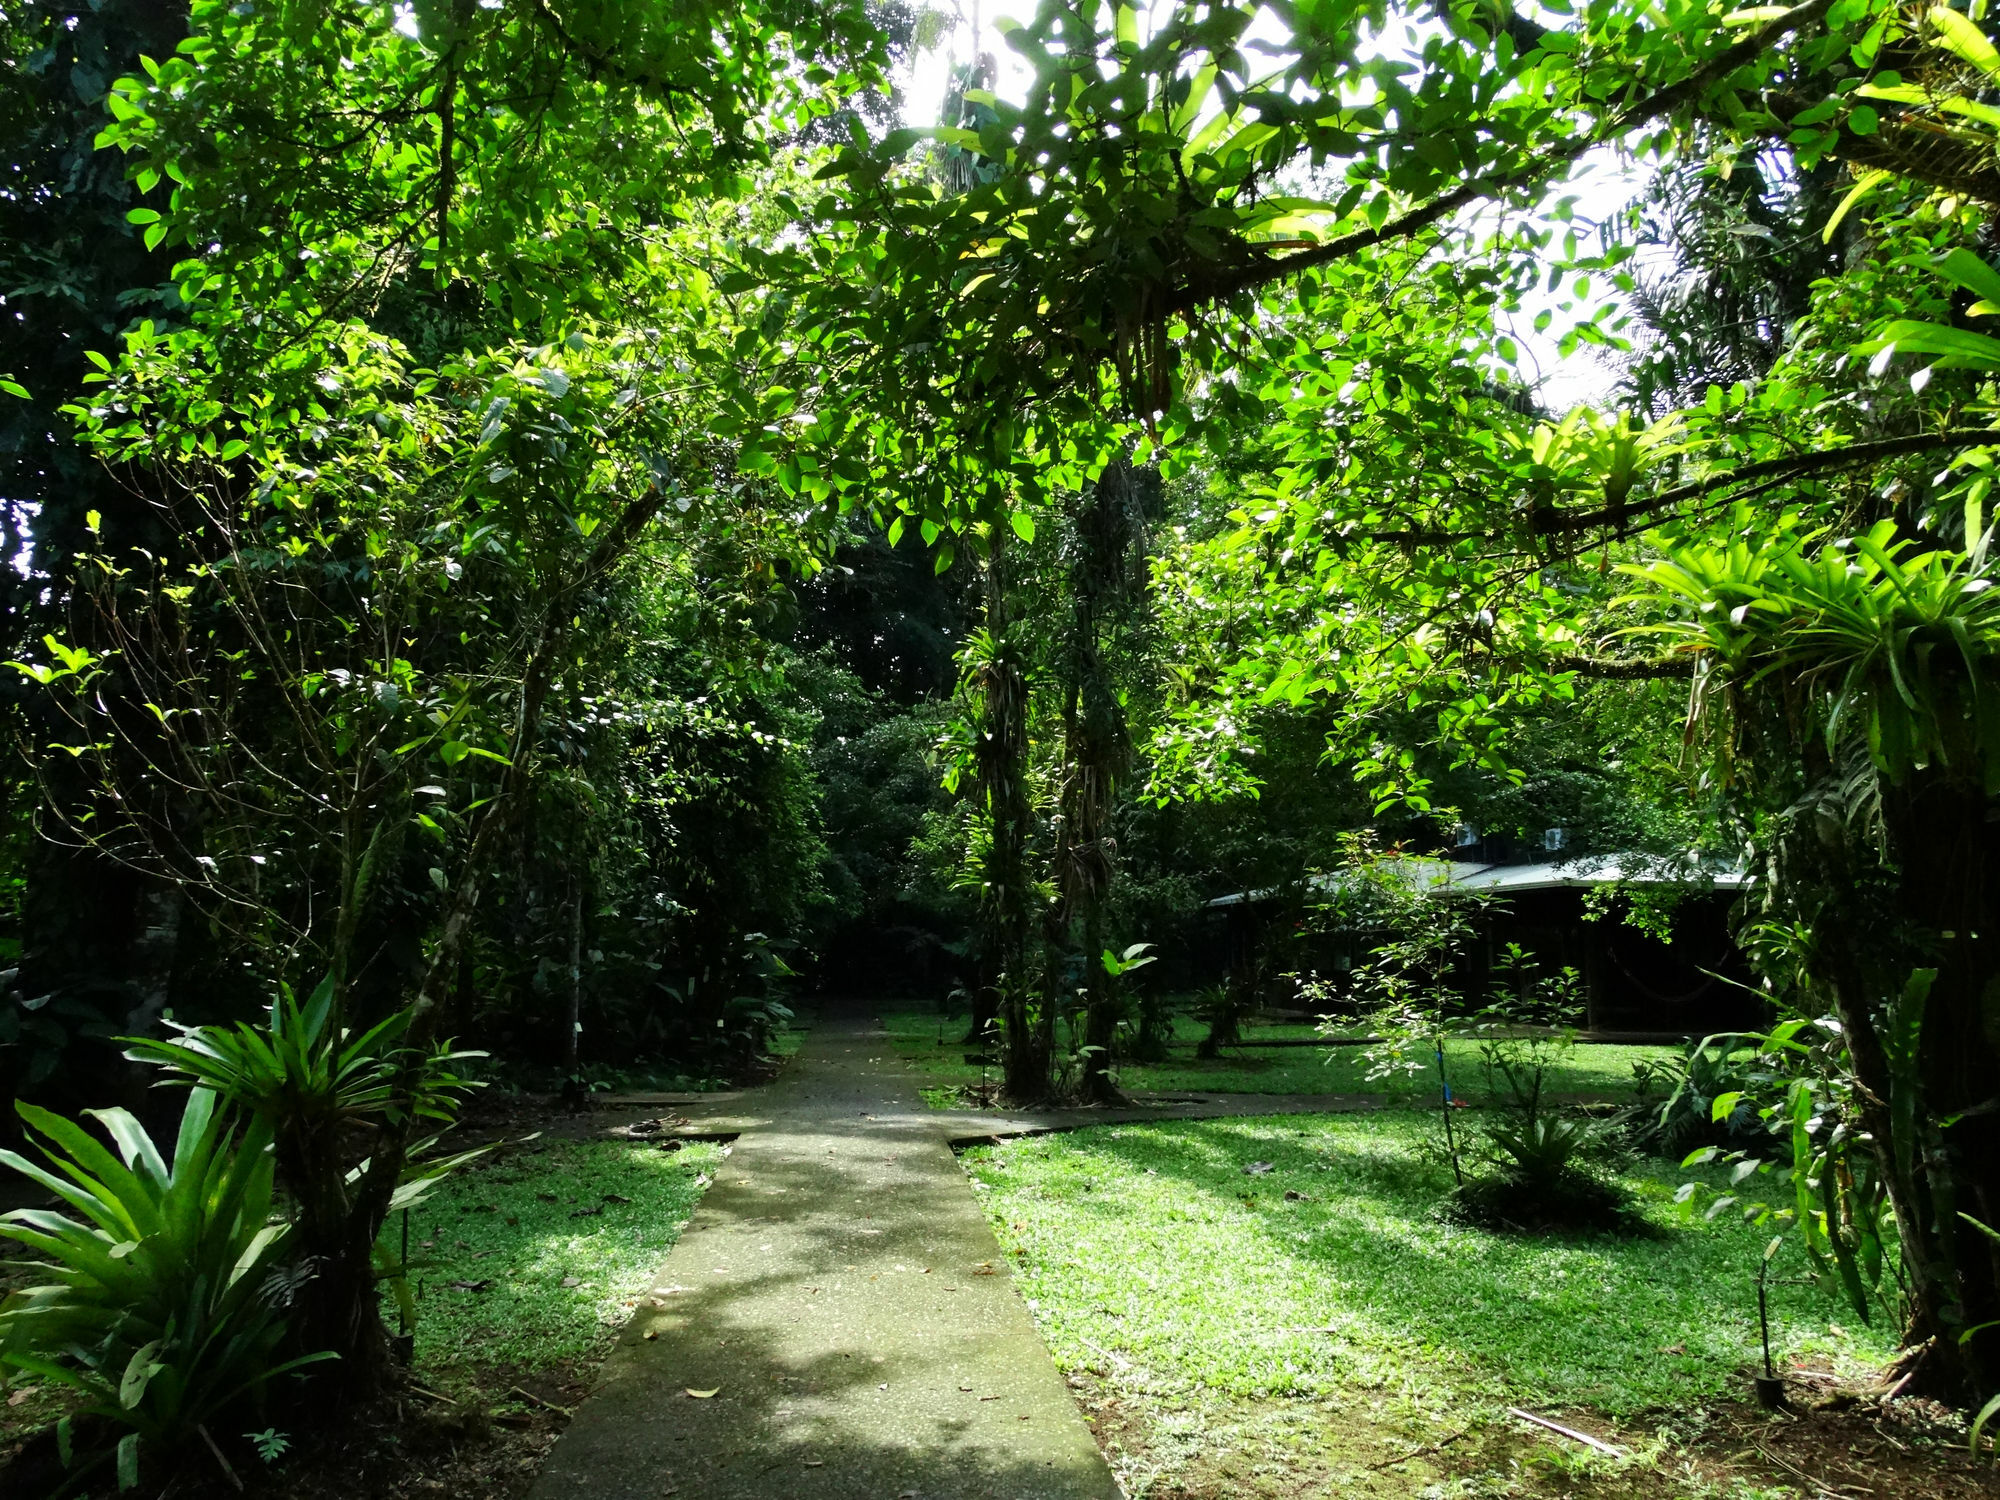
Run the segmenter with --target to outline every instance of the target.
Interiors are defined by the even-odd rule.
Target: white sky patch
[[[1514,339],[1521,352],[1519,370],[1545,407],[1558,416],[1579,405],[1608,405],[1620,372],[1614,357],[1596,346],[1583,345],[1564,356],[1559,349],[1560,334],[1583,312],[1601,307],[1612,290],[1608,278],[1594,277],[1590,304],[1564,315],[1558,304],[1569,299],[1568,288],[1548,293],[1545,277],[1521,313],[1500,319],[1501,331]],[[922,127],[939,123],[953,68],[988,55],[996,64],[995,94],[1014,102],[1023,100],[1034,75],[1029,64],[1007,46],[996,19],[1032,16],[1032,5],[1021,0],[959,0],[934,46],[913,56],[902,82],[905,124]],[[1617,150],[1604,148],[1590,154],[1568,182],[1552,188],[1545,198],[1574,197],[1580,233],[1591,233],[1629,204],[1642,191],[1647,173]],[[1263,10],[1245,38],[1282,46],[1289,35],[1273,11]],[[1392,35],[1415,37],[1413,51],[1435,23],[1392,27]],[[1553,316],[1547,332],[1533,328],[1537,315],[1546,308]]]

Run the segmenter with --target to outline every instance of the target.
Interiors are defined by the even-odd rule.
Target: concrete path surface
[[[1010,1117],[947,1115],[925,1109],[890,1042],[873,1018],[823,1016],[777,1083],[733,1098],[703,1126],[743,1132],[602,1371],[599,1384],[547,1459],[532,1500],[1119,1500],[1119,1489],[1013,1287],[999,1248],[947,1143],[952,1137],[1007,1129]]]

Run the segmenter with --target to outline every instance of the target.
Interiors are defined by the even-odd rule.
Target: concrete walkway
[[[1119,1489],[1013,1287],[999,1248],[947,1143],[955,1137],[1049,1126],[1049,1119],[942,1114],[923,1107],[913,1080],[874,1019],[823,1017],[777,1084],[727,1100],[700,1128],[742,1130],[732,1152],[531,1491],[536,1500],[1054,1500],[1117,1500]],[[1151,1112],[1094,1111],[1093,1124]]]

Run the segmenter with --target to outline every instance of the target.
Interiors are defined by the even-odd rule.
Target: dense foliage
[[[220,1160],[267,1131],[302,1287],[284,1358],[338,1352],[341,1379],[380,1379],[377,1242],[458,1082],[446,1037],[496,1053],[496,1075],[579,1089],[616,1071],[698,1082],[751,1064],[801,972],[827,987],[963,990],[1018,1102],[1115,1094],[1113,1059],[1162,1047],[1161,988],[1195,973],[1190,935],[1209,897],[1253,889],[1297,905],[1352,831],[1434,849],[1460,821],[1523,841],[1560,825],[1577,851],[1743,860],[1760,874],[1741,931],[1776,1019],[1755,1084],[1714,1096],[1760,1117],[1739,1166],[1789,1191],[1727,1204],[1795,1232],[1865,1310],[1902,1288],[1916,1365],[1960,1396],[2000,1388],[2000,1041],[1989,1021],[2000,939],[1992,476],[2000,275],[1990,262],[2000,59],[1981,9],[1827,0],[1729,13],[1683,4],[1515,12],[1501,4],[1046,3],[1002,28],[1026,81],[1003,88],[989,59],[953,70],[943,121],[897,123],[896,66],[938,39],[941,16],[855,0],[465,0],[30,4],[0,13],[7,182],[0,194],[0,491],[9,553],[6,852],[17,961],[0,1002],[0,1075],[70,1103],[135,1089],[162,1062],[218,1092],[241,1134],[195,1140]],[[1531,377],[1530,342],[1561,361],[1604,360],[1600,399],[1561,410]],[[1524,1174],[1564,1129],[1530,1102],[1503,1150]],[[1220,1030],[1287,960],[1257,952],[1214,1002]],[[1632,205],[1588,222],[1571,183],[1620,172]]]

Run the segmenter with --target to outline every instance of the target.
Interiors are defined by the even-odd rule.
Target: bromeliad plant
[[[190,1085],[207,1088],[275,1128],[324,1130],[400,1109],[394,1079],[404,1053],[396,1044],[411,1020],[408,1011],[399,1011],[359,1036],[335,1023],[335,979],[328,975],[301,1004],[290,987],[281,985],[266,1026],[248,1024],[195,1026],[166,1021],[178,1035],[168,1038],[128,1038],[127,1059],[159,1065]],[[456,1065],[488,1054],[437,1048],[424,1060],[408,1106],[417,1117],[448,1124],[456,1115],[456,1092],[476,1085],[454,1071]]]
[[[381,1265],[375,1242],[381,1226],[361,1207],[368,1202],[375,1172],[395,1171],[384,1215],[406,1203],[408,1194],[465,1158],[412,1166],[431,1142],[414,1140],[400,1156],[377,1149],[391,1131],[408,1138],[419,1121],[450,1124],[462,1092],[477,1085],[457,1072],[458,1064],[487,1055],[439,1046],[421,1050],[401,1044],[412,1018],[407,1009],[358,1034],[340,1024],[335,980],[329,975],[302,1005],[288,987],[282,987],[265,1026],[176,1026],[179,1035],[163,1039],[129,1038],[127,1057],[159,1066],[174,1080],[217,1095],[248,1117],[271,1145],[296,1237],[297,1253],[315,1272],[300,1288],[301,1334],[309,1343],[349,1347],[353,1309],[366,1306]]]
[[[1556,1111],[1547,1095],[1548,1077],[1574,1051],[1582,1008],[1580,975],[1570,967],[1548,974],[1521,945],[1509,943],[1495,963],[1494,999],[1479,1017],[1475,1027],[1488,1094],[1499,1114],[1485,1131],[1494,1159],[1507,1177],[1532,1190],[1551,1185],[1573,1170],[1576,1160],[1598,1143],[1602,1133],[1593,1122]]]
[[[271,1126],[254,1116],[239,1129],[231,1124],[212,1089],[198,1087],[188,1097],[170,1163],[137,1120],[124,1110],[89,1111],[116,1147],[110,1150],[77,1123],[23,1102],[16,1109],[42,1140],[50,1168],[5,1151],[0,1161],[54,1193],[68,1208],[17,1210],[0,1220],[0,1235],[41,1254],[45,1280],[0,1302],[0,1366],[57,1382],[83,1393],[82,1412],[118,1433],[112,1451],[121,1490],[138,1483],[141,1452],[169,1452],[194,1438],[214,1416],[240,1400],[257,1397],[278,1376],[334,1356],[318,1351],[282,1358],[294,1279],[290,1231],[275,1215]],[[71,1453],[71,1416],[58,1433],[66,1461]]]
[[[1722,545],[1668,547],[1663,561],[1629,569],[1650,587],[1632,603],[1672,608],[1671,620],[1652,627],[1698,659],[1690,731],[1710,748],[1718,779],[1757,842],[1762,868],[1750,933],[1792,933],[1783,962],[1758,961],[1792,1016],[1772,1052],[1817,1045],[1801,1027],[1828,1014],[1825,1066],[1801,1070],[1768,1117],[1793,1146],[1771,1154],[1797,1189],[1788,1216],[1860,1306],[1888,1231],[1879,1204],[1893,1206],[1914,1362],[1937,1389],[1984,1398],[2000,1385],[2000,1258],[1959,1226],[1959,1213],[2000,1203],[2000,1123],[1989,1107],[2000,1051],[1987,1017],[2000,957],[2000,895],[1989,823],[2000,789],[2000,608],[1983,533],[1969,549],[1918,544],[1887,521],[1850,540],[1825,540],[1788,522]],[[1725,1093],[1713,1110],[1741,1102]]]
[[[1750,772],[1755,750],[1743,737],[1764,727],[1757,715],[1734,712],[1745,694],[1758,694],[1791,711],[1792,723],[1818,731],[1830,756],[1848,738],[1862,739],[1877,770],[1892,781],[1935,768],[1974,778],[1989,793],[2000,791],[2000,598],[1984,566],[1983,547],[1969,553],[1946,548],[1919,550],[1887,520],[1846,541],[1799,535],[1793,527],[1721,547],[1671,547],[1661,562],[1627,567],[1650,591],[1626,602],[1656,604],[1663,595],[1690,610],[1669,624],[1639,627],[1705,657],[1691,718],[1698,727],[1731,732],[1716,742],[1720,759]]]

